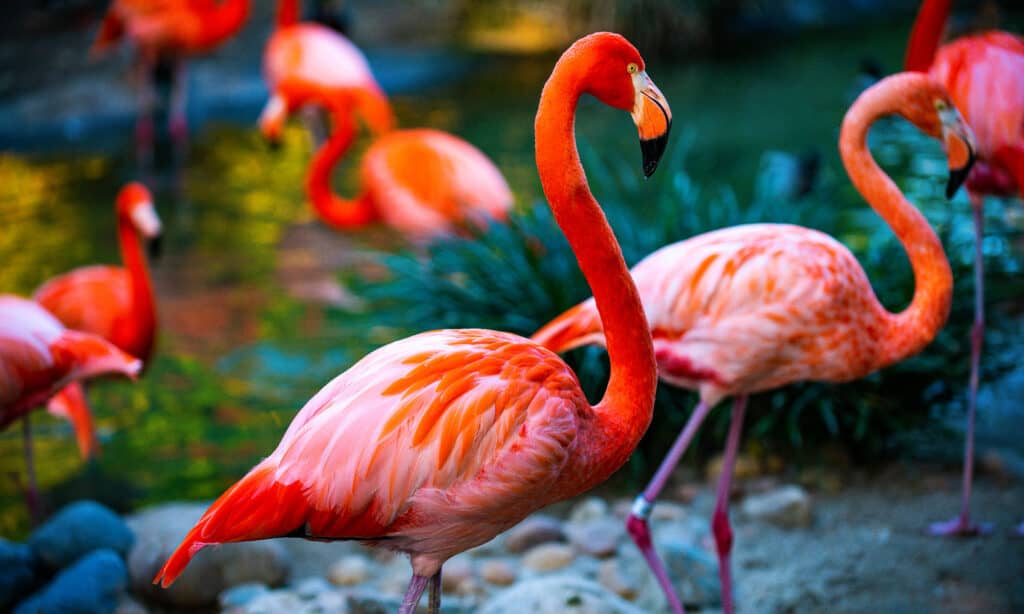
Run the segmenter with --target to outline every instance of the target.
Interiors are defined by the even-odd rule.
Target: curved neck
[[[362,194],[354,199],[345,199],[332,192],[331,181],[333,169],[352,144],[355,137],[355,126],[347,113],[335,113],[333,133],[317,152],[310,166],[306,181],[307,195],[318,215],[327,223],[335,227],[348,228],[364,225],[376,219],[376,213],[367,194]]]
[[[138,347],[130,348],[130,352],[147,363],[152,349],[153,335],[156,322],[155,303],[149,269],[138,235],[130,219],[125,215],[118,215],[118,235],[122,260],[130,278],[132,309],[132,321],[135,328],[142,336],[136,340]]]
[[[920,8],[911,31],[904,64],[904,70],[909,71],[928,72],[941,41],[944,29],[950,10],[951,0],[924,0]]]
[[[240,29],[249,13],[250,5],[250,0],[224,0],[208,15],[203,18],[204,29],[203,38],[210,44],[215,44],[232,35]]]
[[[283,28],[299,22],[299,0],[279,0],[276,15],[276,28]]]
[[[933,339],[948,317],[952,294],[952,273],[942,245],[925,218],[904,196],[897,186],[878,166],[871,155],[866,141],[869,128],[880,117],[896,113],[900,102],[917,79],[927,79],[925,75],[907,73],[884,80],[862,94],[850,109],[843,121],[840,138],[840,152],[849,176],[859,193],[892,229],[908,254],[915,280],[915,288],[911,305],[899,314],[892,314],[877,305],[882,318],[880,367],[898,361],[919,351]]]
[[[637,290],[606,218],[589,190],[576,147],[574,129],[575,110],[584,84],[571,62],[564,58],[556,66],[542,93],[535,125],[536,137],[535,153],[542,186],[558,224],[567,238],[594,296],[606,337],[611,366],[610,380],[603,399],[593,408],[598,422],[592,425],[588,445],[599,451],[599,457],[587,460],[587,487],[603,480],[622,465],[636,446],[651,421],[657,373],[650,333]]]

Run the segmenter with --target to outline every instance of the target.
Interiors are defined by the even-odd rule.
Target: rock
[[[764,473],[763,469],[759,460],[750,454],[740,453],[736,456],[733,474],[734,481],[740,481],[760,476]],[[705,471],[705,477],[711,484],[716,484],[721,472],[723,460],[723,454],[718,454],[707,463]]]
[[[134,593],[139,596],[183,607],[195,607],[215,603],[219,594],[229,587],[248,582],[256,582],[271,586],[279,586],[288,577],[292,560],[279,540],[268,540],[234,543],[204,549],[195,556],[172,586],[164,589],[152,584],[153,577],[206,509],[206,504],[171,503],[144,510],[128,518],[127,522],[138,538],[128,557],[129,572]]]
[[[38,562],[31,548],[26,544],[20,544],[0,539],[0,596],[0,611],[7,611],[16,603],[35,590],[41,581]]]
[[[627,536],[623,522],[614,518],[606,516],[580,523],[569,524],[567,530],[570,542],[579,552],[600,558],[604,558],[613,555],[617,550],[620,543]]]
[[[465,554],[459,554],[448,560],[444,565],[442,571],[442,591],[453,593],[458,592],[459,586],[468,580],[472,580],[474,576],[473,564]]]
[[[524,552],[533,547],[543,543],[565,541],[566,537],[561,520],[542,514],[534,514],[529,517],[508,531],[505,540],[505,549],[510,553],[516,554]]]
[[[716,556],[689,542],[688,535],[680,534],[655,534],[656,548],[664,563],[678,595],[686,607],[703,610],[709,607],[717,607],[720,603],[720,586]],[[641,570],[640,583],[635,601],[636,605],[649,612],[668,611],[667,599],[637,548],[625,549],[615,561],[617,565],[616,572],[624,585],[636,579],[636,570]]]
[[[127,570],[119,554],[113,550],[105,548],[93,551],[79,558],[74,564],[60,572],[47,586],[24,601],[14,610],[14,614],[108,614],[114,611],[127,584]]]
[[[80,501],[65,507],[31,535],[27,543],[41,562],[51,570],[63,569],[85,554],[104,547],[117,553],[123,558],[127,557],[134,540],[134,534],[119,516],[104,506],[92,501]]]
[[[480,565],[480,575],[483,580],[495,586],[508,586],[515,582],[518,574],[515,568],[509,561],[502,559],[491,559],[482,562]]]
[[[277,614],[286,613],[290,614],[313,613],[307,608],[307,604],[297,593],[287,590],[274,590],[258,595],[242,606],[234,610],[229,610],[230,614]]]
[[[360,591],[354,591],[348,594],[347,603],[349,614],[392,614],[398,611],[401,604],[401,598],[388,595],[383,595],[374,592]],[[426,603],[426,594],[421,602]]]
[[[568,522],[577,524],[607,516],[609,512],[608,504],[603,499],[596,497],[589,497],[573,507],[569,515]]]
[[[331,586],[325,579],[314,576],[302,580],[295,584],[294,591],[301,599],[313,599],[318,595],[325,592],[329,592],[333,590]]]
[[[543,572],[557,570],[570,564],[575,557],[573,549],[569,545],[554,543],[549,543],[536,546],[528,551],[522,558],[523,565],[531,570]]]
[[[601,585],[627,600],[633,601],[637,597],[644,582],[644,575],[651,573],[646,566],[626,565],[617,559],[610,559],[602,563],[598,573],[598,580]]]
[[[812,505],[810,496],[800,486],[791,485],[781,487],[771,492],[761,495],[750,496],[743,501],[740,507],[740,515],[745,518],[768,523],[785,528],[807,527],[811,525],[812,519]]]
[[[361,583],[367,580],[370,576],[370,564],[364,557],[356,555],[351,555],[343,558],[331,565],[327,572],[327,579],[333,584],[339,586],[353,586]]]
[[[119,600],[116,609],[114,610],[114,614],[148,614],[148,611],[144,605],[127,594],[123,594]]]
[[[260,583],[244,583],[229,588],[221,593],[218,598],[218,602],[222,610],[227,610],[244,606],[255,598],[260,596],[269,592],[269,587]]]
[[[518,583],[496,594],[478,610],[479,614],[520,614],[526,612],[530,614],[643,614],[644,610],[637,608],[594,582],[565,575],[558,575],[549,577],[540,577]]]

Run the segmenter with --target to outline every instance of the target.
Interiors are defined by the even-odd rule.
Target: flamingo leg
[[[170,102],[168,130],[174,147],[175,154],[179,162],[183,159],[184,155],[187,150],[188,138],[187,106],[188,78],[187,66],[184,59],[178,58],[174,60]]]
[[[152,157],[155,135],[154,125],[152,116],[156,100],[156,95],[151,77],[154,65],[153,61],[140,55],[135,66],[136,73],[135,77],[138,99],[138,113],[135,130],[136,150],[137,161],[142,168],[150,168],[152,161]]]
[[[747,394],[734,397],[730,428],[719,479],[714,510],[711,524],[718,555],[723,614],[733,614],[733,602],[730,559],[733,537],[728,515],[728,510],[731,486],[739,444],[747,399]]]
[[[626,521],[627,530],[650,567],[667,598],[673,614],[683,614],[685,611],[668,576],[667,570],[654,549],[648,522],[654,501],[663,489],[668,478],[685,452],[696,432],[710,410],[710,406],[701,400],[695,408],[683,430],[673,444],[668,454],[643,492],[635,499],[631,512]]]
[[[973,475],[974,451],[974,439],[977,392],[979,384],[980,358],[984,334],[984,296],[982,240],[983,236],[983,197],[971,191],[970,198],[974,220],[975,238],[975,256],[974,267],[975,289],[975,319],[971,333],[971,355],[968,409],[964,453],[964,466],[962,482],[962,497],[960,515],[953,520],[930,524],[929,531],[932,535],[943,536],[975,536],[990,533],[993,525],[986,523],[975,523],[971,521],[969,507]]]
[[[413,614],[426,587],[428,582],[432,578],[425,576],[421,576],[414,573],[403,599],[398,614]]]
[[[441,592],[441,569],[430,579],[429,592],[429,599],[428,614],[440,614]]]
[[[319,106],[309,105],[304,105],[300,110],[300,114],[301,120],[309,133],[313,142],[313,148],[318,149],[322,146],[329,136],[329,119],[326,110]]]
[[[30,415],[26,414],[22,419],[23,431],[23,442],[27,480],[26,499],[33,525],[37,525],[41,520],[41,510],[38,486],[35,470],[30,419]]]

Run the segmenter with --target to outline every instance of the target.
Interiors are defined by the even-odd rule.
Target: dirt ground
[[[735,535],[734,566],[738,610],[742,612],[834,612],[993,613],[1024,612],[1024,538],[1013,534],[1013,528],[1024,519],[1024,483],[1009,476],[984,475],[978,480],[971,507],[978,519],[995,523],[994,532],[979,538],[936,538],[925,535],[923,529],[929,521],[949,519],[959,507],[959,472],[925,465],[901,464],[875,475],[860,477],[834,495],[814,495],[814,524],[810,529],[788,530],[746,522],[732,515]],[[698,513],[710,514],[711,495],[703,492],[695,503]]]

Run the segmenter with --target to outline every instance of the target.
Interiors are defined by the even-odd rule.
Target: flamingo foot
[[[639,495],[635,500],[632,511],[626,520],[626,529],[635,543],[654,574],[667,599],[671,611],[675,614],[685,614],[685,610],[668,576],[667,570],[654,549],[648,521],[652,506],[651,502],[646,500],[643,495]]]
[[[929,525],[928,533],[933,536],[952,537],[970,537],[983,536],[992,533],[994,527],[992,523],[976,523],[971,521],[969,516],[963,515],[949,521],[941,522],[936,522]]]

